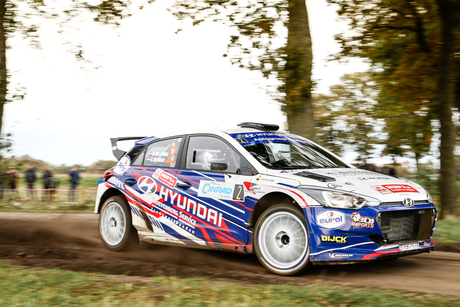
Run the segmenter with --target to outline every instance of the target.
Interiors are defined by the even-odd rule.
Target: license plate
[[[401,251],[407,251],[421,249],[420,245],[417,243],[413,243],[415,244],[410,244],[400,245],[400,247],[399,247]]]

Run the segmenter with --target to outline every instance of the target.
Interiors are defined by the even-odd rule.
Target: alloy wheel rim
[[[101,221],[101,233],[105,241],[110,245],[114,246],[118,244],[123,240],[126,230],[126,218],[125,214],[121,205],[116,202],[110,202],[102,212]]]
[[[292,213],[286,212],[278,212],[269,216],[263,223],[258,236],[260,249],[261,253],[266,261],[272,266],[281,269],[287,269],[292,268],[302,262],[308,251],[308,241],[306,228],[300,219]]]

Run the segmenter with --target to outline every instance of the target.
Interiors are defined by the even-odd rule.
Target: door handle
[[[133,179],[127,179],[126,181],[125,179],[125,184],[129,185],[133,185],[137,183],[137,181]]]
[[[192,185],[188,183],[178,183],[177,186],[178,188],[187,189],[192,187]]]

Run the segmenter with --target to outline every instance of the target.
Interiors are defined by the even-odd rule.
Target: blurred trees
[[[98,160],[98,161],[87,167],[86,166],[86,171],[87,173],[96,174],[102,174],[107,170],[111,168],[118,163],[116,162],[118,161],[110,160]]]
[[[433,132],[431,123],[432,117],[426,108],[418,108],[412,104],[400,100],[393,92],[385,93],[378,84],[379,75],[371,72],[361,72],[346,75],[341,78],[341,83],[330,88],[331,93],[327,95],[320,95],[315,97],[315,114],[317,125],[316,129],[319,140],[334,152],[339,153],[350,150],[358,153],[361,158],[369,157],[373,151],[382,150],[382,154],[392,156],[395,165],[396,157],[406,154],[413,154],[418,168],[420,158],[428,154],[432,140]]]
[[[341,83],[330,88],[331,93],[328,95],[320,95],[315,98],[315,116],[317,124],[317,138],[320,140],[320,144],[323,144],[335,153],[340,154],[347,151],[355,151],[363,158],[368,157],[375,148],[375,144],[379,143],[378,135],[382,128],[383,122],[375,118],[374,113],[378,91],[375,88],[375,83],[369,73],[362,72],[360,73],[344,75],[341,79]]]
[[[388,117],[386,131],[389,135],[389,144],[386,148],[387,152],[400,153],[404,143],[410,146],[418,158],[426,151],[431,141],[432,134],[429,122],[434,119],[440,122],[441,143],[440,148],[441,157],[440,188],[442,216],[458,215],[456,196],[454,150],[456,133],[452,117],[454,104],[460,97],[455,97],[456,80],[459,80],[459,71],[454,69],[459,61],[454,57],[460,44],[456,39],[458,35],[460,0],[415,0],[393,1],[327,0],[340,6],[339,15],[348,22],[353,31],[351,35],[341,34],[336,37],[342,48],[338,58],[357,56],[367,58],[371,63],[378,87],[380,91],[378,112],[384,117]]]
[[[220,22],[230,27],[235,32],[231,35],[227,54],[223,56],[230,56],[232,63],[251,70],[260,71],[264,77],[273,80],[278,80],[279,86],[271,94],[284,105],[284,110],[287,116],[290,132],[312,139],[316,139],[311,91],[312,87],[311,73],[312,69],[312,51],[307,9],[305,0],[269,0],[265,1],[215,0],[177,0],[171,10],[174,15],[180,20],[190,20],[194,26],[206,21]],[[287,40],[283,37],[287,28]]]

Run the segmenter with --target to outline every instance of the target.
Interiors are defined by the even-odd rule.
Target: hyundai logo
[[[403,203],[403,205],[409,208],[412,208],[414,205],[414,200],[410,198],[405,198],[402,203]]]

